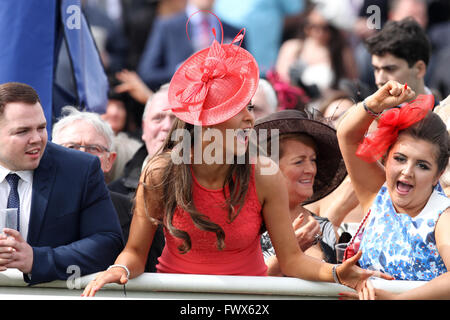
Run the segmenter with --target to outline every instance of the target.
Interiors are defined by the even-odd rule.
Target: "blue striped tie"
[[[7,208],[17,208],[17,229],[20,233],[20,201],[18,191],[18,184],[20,177],[16,174],[7,174],[6,179],[11,188],[10,191],[8,198],[7,204]]]

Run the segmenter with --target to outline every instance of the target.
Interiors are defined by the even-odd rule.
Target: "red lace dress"
[[[198,211],[209,217],[211,221],[221,226],[225,234],[225,246],[223,250],[217,250],[217,238],[214,232],[202,231],[194,225],[188,213],[179,208],[174,212],[173,225],[178,229],[186,231],[190,236],[192,245],[191,250],[184,254],[179,253],[178,246],[182,244],[182,240],[174,237],[165,229],[166,244],[156,267],[158,272],[171,273],[183,273],[229,275],[262,276],[267,275],[267,268],[264,262],[260,241],[260,230],[262,223],[261,205],[257,196],[255,184],[254,168],[253,168],[244,206],[238,215],[232,223],[228,222],[228,211],[221,206],[225,201],[222,189],[216,190],[211,190],[201,186],[193,174],[193,195],[194,203]]]

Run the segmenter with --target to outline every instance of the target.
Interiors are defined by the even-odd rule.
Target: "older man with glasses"
[[[106,174],[112,168],[117,155],[113,150],[113,140],[114,134],[110,125],[95,113],[78,111],[75,107],[67,106],[62,109],[62,118],[54,124],[52,134],[52,142],[70,148],[86,152],[98,157],[100,159],[102,171]],[[111,199],[118,215],[125,241],[127,241],[132,217],[132,202],[129,197],[119,193],[110,190]],[[158,257],[163,245],[156,243],[150,250],[151,256]],[[147,266],[146,271],[153,271],[153,265],[157,262],[149,259]]]
[[[114,134],[109,124],[102,120],[98,114],[89,112],[81,112],[70,106],[62,108],[62,118],[54,124],[52,134],[52,142],[69,148],[87,152],[100,158],[101,166],[103,173],[107,173],[112,167],[117,156],[116,152],[110,151],[112,150]]]

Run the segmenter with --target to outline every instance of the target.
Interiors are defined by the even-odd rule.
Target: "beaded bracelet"
[[[336,270],[339,265],[340,267],[340,264],[337,264],[333,266],[332,269],[332,273],[335,283],[340,284],[341,284],[341,283],[337,275],[337,270]]]
[[[130,272],[129,270],[125,265],[119,264],[115,264],[110,266],[106,269],[108,270],[115,267],[119,267],[124,269],[127,273],[127,278],[128,280],[130,276]]]
[[[368,107],[365,101],[365,99],[362,103],[365,110],[368,114],[375,118],[377,118],[381,113],[382,112],[378,113],[374,112],[373,110]]]

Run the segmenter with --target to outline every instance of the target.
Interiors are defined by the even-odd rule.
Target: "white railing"
[[[129,281],[125,288],[126,296],[122,285],[109,284],[98,293],[95,299],[122,299],[126,298],[139,299],[206,299],[210,300],[219,299],[337,299],[340,292],[351,291],[351,289],[337,284],[307,281],[294,278],[282,277],[257,277],[202,275],[170,274],[146,273]],[[13,299],[53,299],[57,300],[66,299],[79,299],[83,289],[90,280],[94,279],[95,274],[90,275],[65,281],[55,281],[29,287],[23,280],[22,273],[13,269],[9,269],[0,273],[0,300]],[[374,279],[374,287],[396,292],[402,292],[419,286],[425,283],[420,281],[390,281],[379,279]]]

